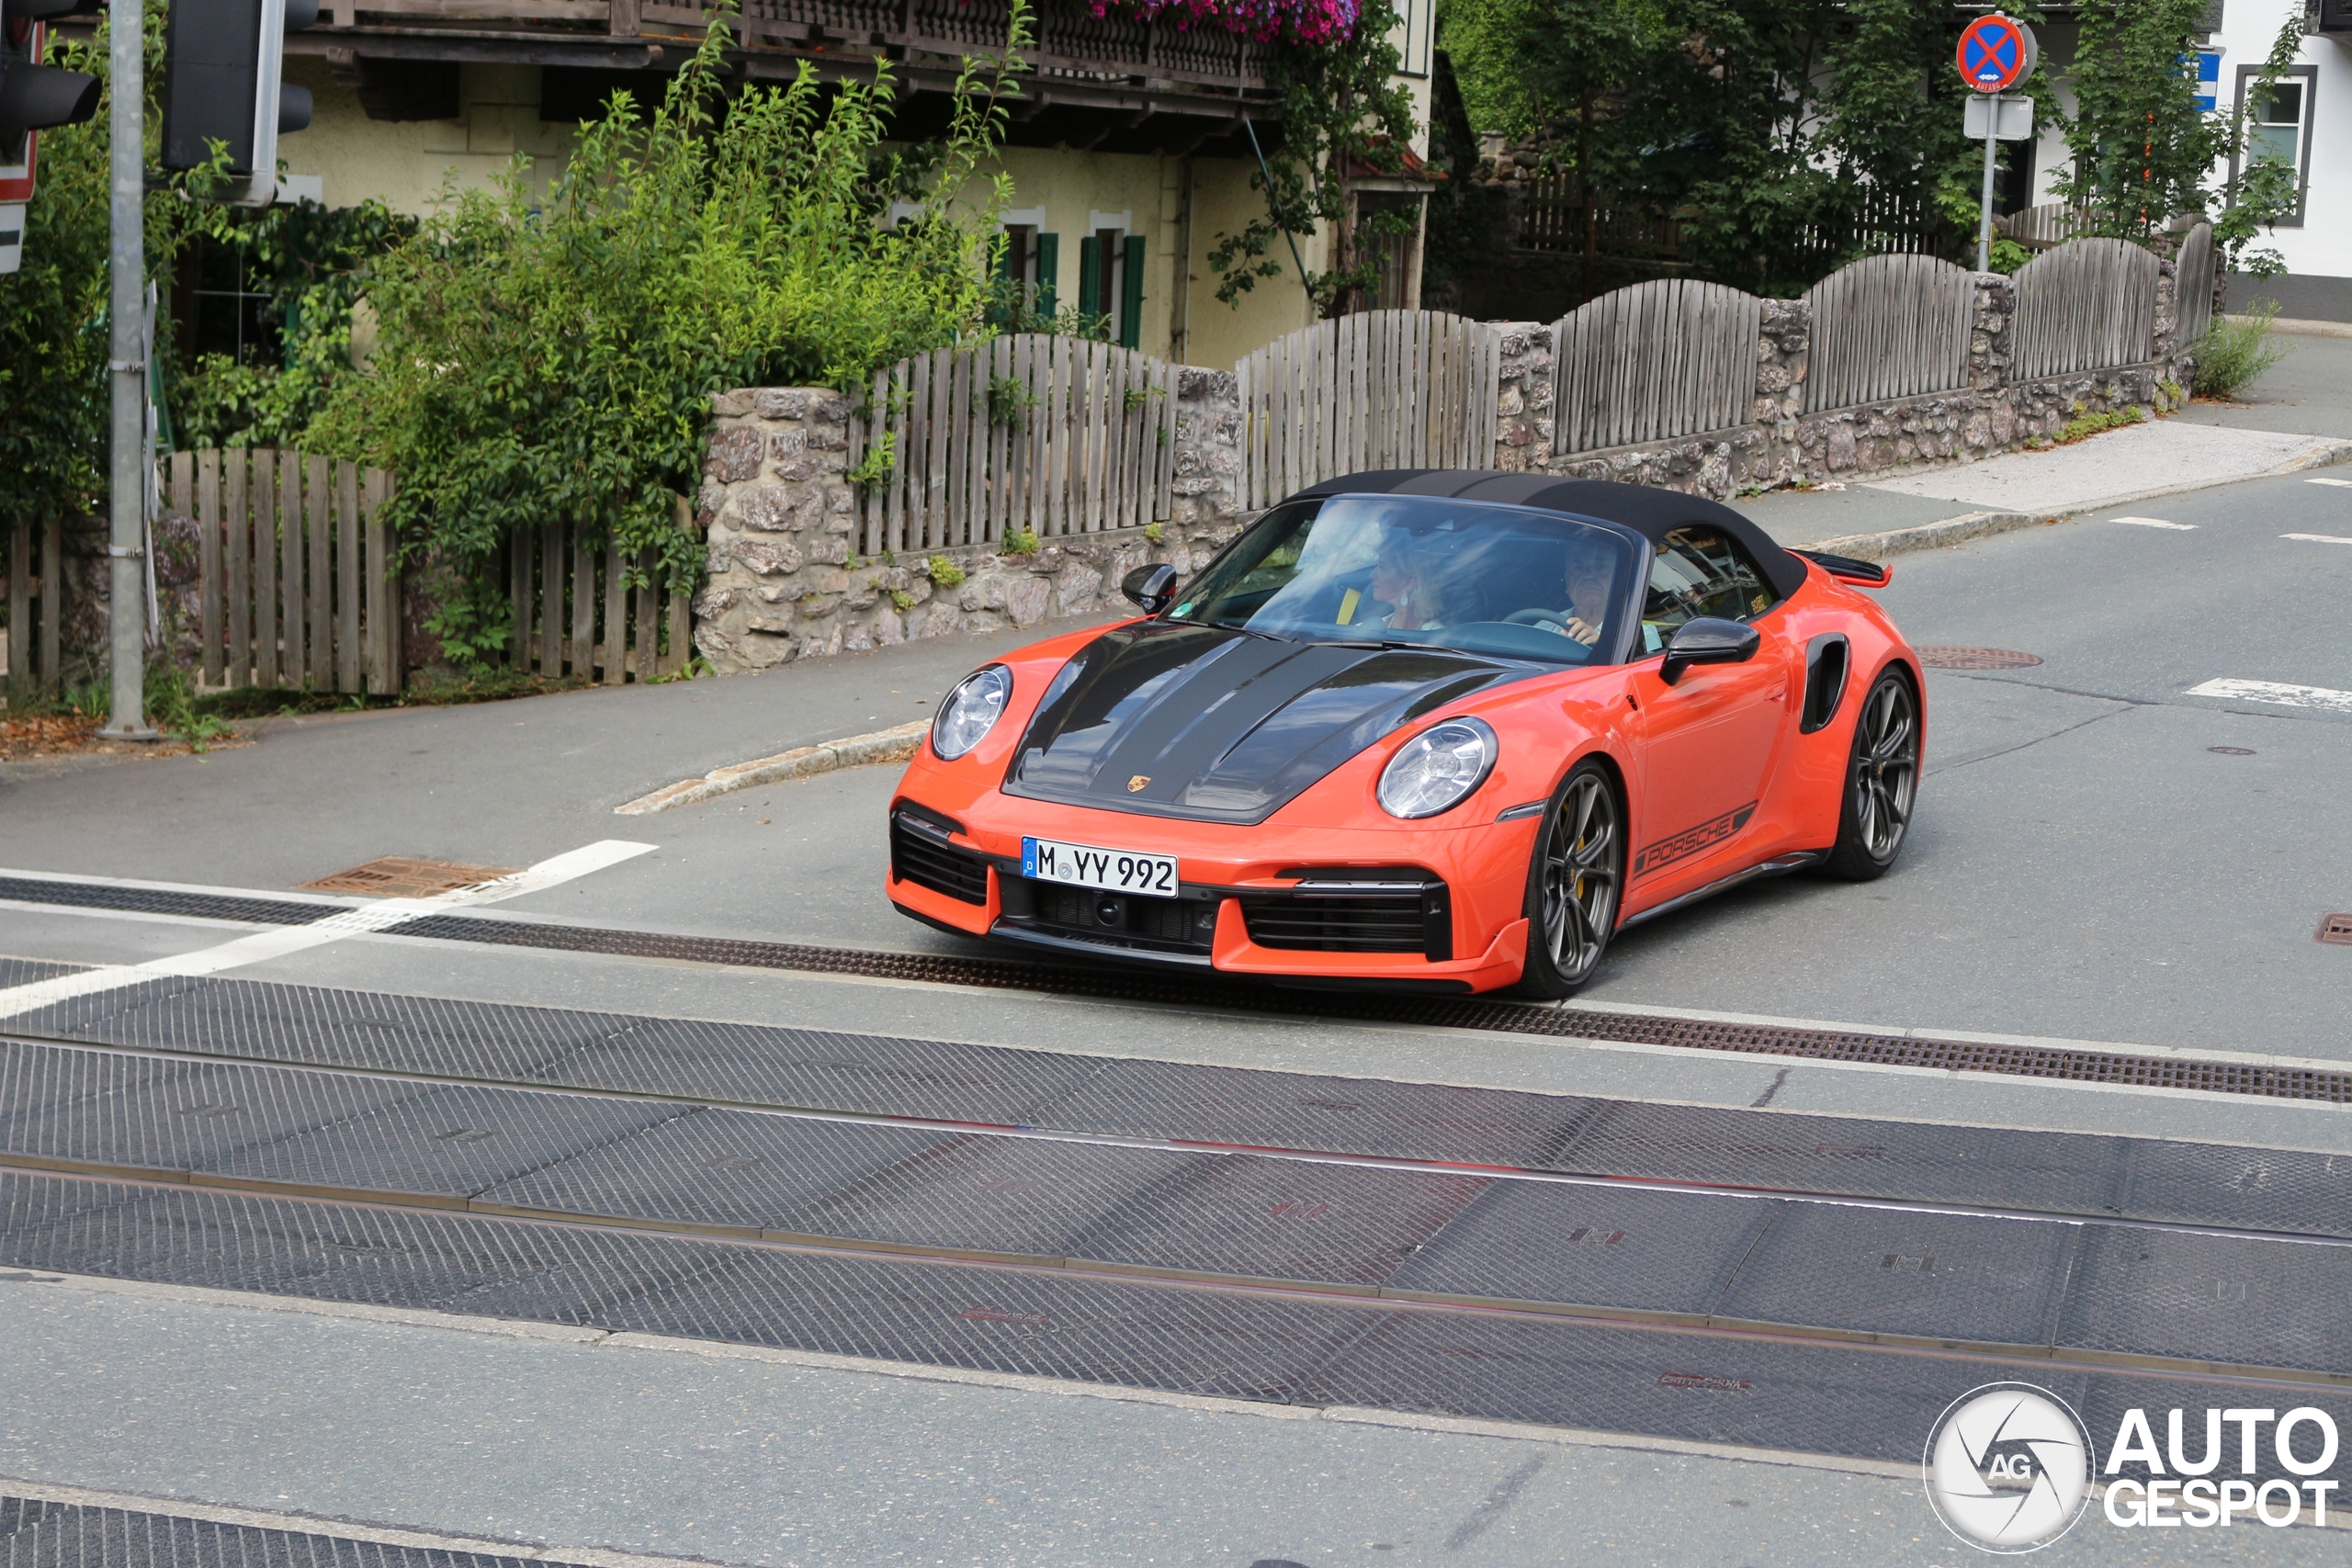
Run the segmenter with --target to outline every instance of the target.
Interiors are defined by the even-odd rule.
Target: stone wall
[[[1171,517],[1145,527],[1041,538],[1031,553],[1009,553],[1001,542],[899,556],[861,554],[863,522],[849,471],[851,404],[822,389],[749,389],[718,394],[695,523],[710,552],[705,582],[695,600],[695,647],[715,671],[729,673],[922,638],[1028,628],[1046,620],[1122,606],[1119,582],[1136,566],[1164,561],[1187,575],[1239,530],[1241,409],[1233,375],[1186,367],[1179,375]]]
[[[730,672],[921,638],[1030,627],[1046,620],[1120,607],[1119,581],[1136,565],[1165,560],[1187,575],[1243,525],[1242,414],[1232,373],[1180,367],[1171,516],[1148,527],[1046,538],[1032,554],[1006,554],[1001,545],[969,546],[899,558],[862,555],[860,506],[846,475],[853,463],[849,402],[827,389],[749,389],[718,394],[695,524],[709,547],[708,576],[695,602],[696,647],[716,671]],[[1494,468],[1658,486],[1714,498],[1964,462],[2045,442],[2075,417],[2130,408],[2167,412],[2193,368],[2176,344],[2172,263],[2162,263],[2154,363],[2014,384],[2009,381],[2015,290],[2005,276],[1976,274],[1966,389],[1810,414],[1804,408],[1814,325],[1805,300],[1764,300],[1748,422],[1728,430],[1603,451],[1554,454],[1552,326],[1542,321],[1495,322],[1502,337]]]
[[[1764,300],[1751,421],[1733,429],[1601,451],[1553,454],[1550,329],[1541,323],[1506,322],[1496,468],[1651,485],[1722,499],[1742,492],[1962,463],[2048,441],[2074,418],[2131,408],[2163,413],[2177,406],[2178,389],[2189,384],[2193,366],[2176,347],[2173,265],[2166,260],[2160,272],[2154,362],[2013,384],[2007,378],[2014,313],[2014,286],[2000,274],[1976,274],[1966,389],[1814,413],[1803,412],[1813,324],[1804,300]]]

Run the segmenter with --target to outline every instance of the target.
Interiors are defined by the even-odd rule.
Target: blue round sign
[[[1957,67],[1969,87],[1982,93],[2000,93],[2030,73],[2038,52],[2030,33],[2019,22],[1995,13],[1974,19],[1962,32],[1956,52]]]

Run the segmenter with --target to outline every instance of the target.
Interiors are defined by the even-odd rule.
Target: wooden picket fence
[[[1929,255],[1889,254],[1870,257],[1843,267],[1806,293],[1813,321],[1804,409],[1808,412],[1964,388],[1968,385],[1973,284],[1967,270]]]
[[[942,349],[910,357],[876,375],[866,421],[853,430],[852,448],[861,457],[887,439],[894,460],[887,479],[865,488],[863,553],[904,553],[994,542],[1023,531],[1045,536],[1141,525],[1169,516],[1173,479],[1177,367],[1137,351],[1053,334],[1013,334],[968,350]]]
[[[2174,343],[2182,350],[2196,342],[2211,325],[2215,287],[2215,252],[2211,223],[2198,222],[2185,235],[2176,254],[2176,307],[2178,322]]]
[[[1245,423],[1243,463],[1249,508],[1264,508],[1299,489],[1346,473],[1390,468],[1490,468],[1497,436],[1501,333],[1489,324],[1439,311],[1374,310],[1323,321],[1262,345],[1237,365]]]
[[[1735,426],[1748,421],[1758,355],[1761,301],[1739,289],[1678,277],[1640,283],[1595,299],[1562,318],[1555,326],[1555,452],[1565,454],[1685,436]]]
[[[2159,260],[2149,249],[2121,239],[2090,238],[2072,240],[2036,257],[2015,272],[2016,318],[2012,332],[2011,378],[2022,381],[2143,363],[2154,357]]]
[[[0,639],[0,659],[5,659],[6,684],[12,698],[55,686],[59,678],[63,589],[62,522],[54,518],[42,521],[19,521],[8,526],[5,554],[6,625]]]
[[[173,508],[195,518],[198,527],[198,613],[201,682],[208,687],[283,687],[348,694],[397,692],[401,682],[401,600],[395,542],[380,513],[391,492],[391,477],[380,470],[291,449],[254,448],[175,453],[168,461],[168,496]]]
[[[511,534],[503,568],[513,625],[506,654],[509,667],[551,679],[571,676],[612,686],[673,675],[684,668],[691,656],[690,595],[671,591],[657,551],[626,554],[613,541],[594,539],[586,529],[568,525]]]

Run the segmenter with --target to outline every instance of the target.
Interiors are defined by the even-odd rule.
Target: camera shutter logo
[[[1939,1518],[1962,1540],[1988,1552],[2009,1554],[2033,1551],[2059,1539],[2076,1522],[2088,1500],[2096,1457],[2080,1418],[2056,1395],[2030,1384],[2004,1382],[1973,1389],[1945,1410],[1928,1438],[1924,1457],[1926,1490]]]

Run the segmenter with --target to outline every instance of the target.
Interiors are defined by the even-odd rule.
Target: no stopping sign
[[[2022,24],[1998,13],[1978,17],[1964,28],[1957,45],[1956,62],[1962,78],[1973,90],[1987,94],[2002,92],[2032,73],[2039,51],[2032,33]]]

